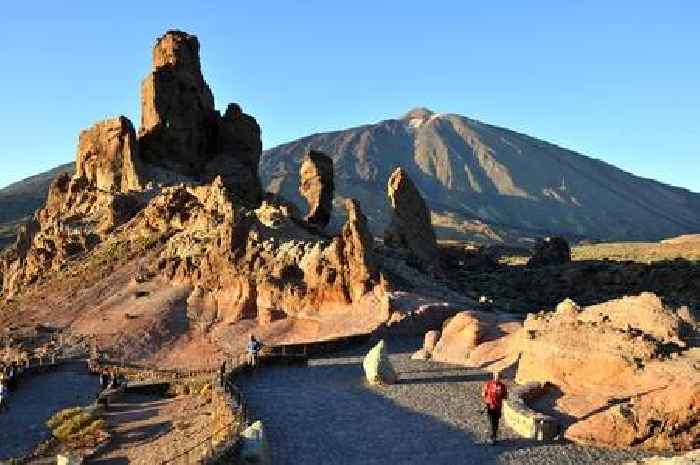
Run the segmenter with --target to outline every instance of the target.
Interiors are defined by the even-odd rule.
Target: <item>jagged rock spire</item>
[[[436,237],[432,227],[430,211],[418,190],[403,168],[397,168],[391,176],[388,182],[388,195],[393,212],[390,223],[385,232],[385,241],[387,245],[405,248],[427,267],[432,267],[437,263],[438,255]]]
[[[300,183],[299,190],[302,196],[306,199],[309,206],[309,211],[305,218],[308,223],[319,228],[325,228],[330,221],[333,207],[334,185],[334,172],[333,161],[330,157],[319,151],[310,150],[303,158],[300,168]]]

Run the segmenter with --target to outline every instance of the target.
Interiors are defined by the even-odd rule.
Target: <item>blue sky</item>
[[[170,28],[179,28],[200,36],[203,70],[220,108],[237,101],[262,124],[265,148],[316,132],[338,129],[400,116],[414,106],[426,106],[436,111],[457,113],[535,136],[607,161],[629,171],[700,192],[700,1],[508,1],[496,2],[448,1],[263,1],[179,2],[174,0],[141,2],[47,1],[6,2],[0,16],[0,186],[73,159],[79,131],[104,118],[124,113],[138,126],[140,81],[150,69],[150,52],[154,39]]]

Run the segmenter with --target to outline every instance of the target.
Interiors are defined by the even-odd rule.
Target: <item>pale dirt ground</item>
[[[113,403],[104,418],[109,424],[113,436],[112,441],[106,449],[88,462],[90,464],[110,465],[131,464],[145,464],[154,465],[176,457],[205,439],[208,435],[211,418],[209,408],[202,398],[194,396],[182,396],[174,398],[163,398],[154,396],[130,394],[120,401]],[[205,451],[201,448],[190,454],[190,461]],[[173,464],[185,463],[186,457],[174,459]]]

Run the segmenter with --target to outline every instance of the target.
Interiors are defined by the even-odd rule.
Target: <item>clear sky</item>
[[[700,192],[700,1],[479,1],[263,1],[65,1],[44,1],[2,2],[0,22],[0,186],[73,159],[79,131],[104,118],[124,113],[138,126],[140,81],[150,69],[151,48],[156,38],[171,27],[199,35],[204,73],[215,95],[217,107],[224,108],[228,102],[238,102],[262,124],[265,148],[316,132],[343,128],[400,116],[412,107],[425,106],[435,111],[457,113],[535,136],[607,161],[632,172]]]

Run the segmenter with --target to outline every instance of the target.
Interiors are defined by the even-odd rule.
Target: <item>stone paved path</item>
[[[44,423],[51,415],[62,409],[79,405],[86,405],[94,400],[99,387],[96,377],[89,375],[84,364],[71,364],[49,373],[34,376],[24,381],[10,398],[10,412],[0,414],[0,460],[16,457],[29,453],[42,441],[48,438],[50,434]]]
[[[262,369],[252,376],[241,380],[241,386],[246,395],[253,413],[263,421],[269,436],[274,465],[301,464],[408,464],[516,464],[520,465],[575,464],[620,464],[642,455],[634,452],[581,447],[568,443],[540,443],[519,438],[507,429],[503,431],[504,440],[496,446],[485,445],[487,422],[481,411],[479,393],[485,374],[480,371],[430,363],[411,361],[409,356],[421,342],[413,340],[388,341],[392,360],[403,382],[393,386],[371,388],[363,385],[362,356],[369,348],[349,352],[330,358],[311,360],[308,367],[271,367]]]

